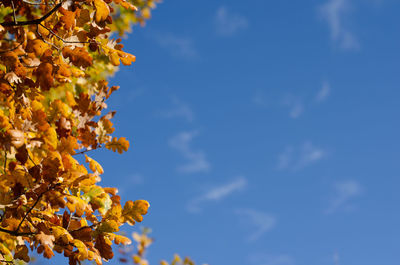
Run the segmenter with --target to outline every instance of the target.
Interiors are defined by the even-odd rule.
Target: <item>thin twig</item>
[[[15,11],[15,9],[14,5],[13,0],[11,0],[11,3],[13,11],[13,15],[14,23],[17,24],[16,16]]]
[[[48,190],[47,190],[43,192],[38,196],[38,197],[34,204],[33,205],[25,214],[23,218],[19,224],[16,230],[17,234],[19,230],[24,221],[34,208],[40,200],[41,198]]]
[[[21,1],[27,4],[34,5],[42,5],[47,6],[51,5],[54,6],[55,4],[56,3],[49,4],[37,3],[25,0]]]
[[[20,222],[15,232],[18,233],[20,228],[24,221],[27,217],[32,211],[38,203],[45,193],[46,193],[55,187],[57,184],[53,185],[55,186],[50,186],[48,189],[41,193],[39,195],[35,202],[29,209],[25,214],[23,218]]]
[[[8,152],[4,151],[5,152],[4,159],[4,175],[6,173],[6,169],[7,159],[7,153]]]
[[[37,25],[37,27],[36,31],[41,40],[47,44],[48,44],[52,46],[57,50],[59,51],[60,48],[55,45],[54,44],[47,41],[45,39],[41,34],[39,31],[39,25]]]
[[[0,55],[1,54],[13,51],[19,48],[22,44],[22,42],[20,43],[16,46],[7,50],[0,51]]]
[[[59,36],[51,29],[40,23],[39,22],[39,26],[41,26],[47,30],[54,36],[58,39],[65,43],[76,44],[81,44],[98,43],[95,41],[68,41]]]
[[[98,148],[95,148],[91,149],[86,149],[77,153],[73,154],[74,155],[78,155],[86,153],[90,151],[96,150]]]
[[[35,165],[33,166],[37,166],[37,165],[30,156],[28,153],[28,157],[30,161]]]

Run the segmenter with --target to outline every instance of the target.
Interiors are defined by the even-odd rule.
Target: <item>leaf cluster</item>
[[[150,204],[145,200],[129,201],[123,206],[116,189],[99,186],[104,169],[100,164],[87,155],[89,151],[104,148],[120,153],[128,150],[130,144],[124,137],[118,138],[111,135],[115,131],[111,120],[116,112],[106,112],[106,101],[118,87],[108,85],[106,78],[115,72],[120,64],[129,65],[135,61],[135,56],[123,51],[122,39],[111,39],[117,34],[125,34],[134,23],[144,23],[150,16],[150,10],[155,7],[157,0],[65,0],[61,1],[41,0],[3,0],[0,9],[0,262],[10,263],[16,260],[29,261],[30,252],[37,252],[47,258],[53,257],[55,252],[61,253],[68,258],[71,265],[87,260],[92,260],[99,264],[113,257],[112,244],[129,244],[130,240],[118,234],[120,228],[125,222],[131,225],[141,221]],[[78,156],[85,154],[86,161],[79,161]]]

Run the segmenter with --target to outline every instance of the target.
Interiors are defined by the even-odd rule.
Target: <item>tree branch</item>
[[[32,211],[38,203],[45,193],[46,193],[59,184],[57,184],[50,186],[48,189],[41,193],[39,195],[35,202],[29,209],[25,214],[23,218],[19,224],[17,228],[14,232],[17,233],[19,233],[19,230],[23,223],[27,217]],[[27,233],[30,234],[32,233]]]
[[[22,44],[22,42],[20,43],[16,46],[12,48],[5,50],[1,50],[0,53],[1,54],[13,51],[19,48]]]
[[[35,232],[19,232],[11,230],[8,230],[0,227],[0,232],[1,232],[7,233],[14,236],[28,236],[38,234]]]
[[[25,214],[23,218],[19,224],[16,230],[15,231],[17,234],[21,226],[27,217],[31,212],[40,200],[44,194],[48,191],[50,190],[45,190],[47,191],[42,192],[38,197],[34,204],[33,205]]]
[[[42,17],[38,19],[26,21],[20,21],[4,22],[0,23],[1,26],[6,27],[20,26],[33,25],[38,25],[46,19],[60,8],[62,4],[62,2],[61,2],[58,4],[46,14]]]

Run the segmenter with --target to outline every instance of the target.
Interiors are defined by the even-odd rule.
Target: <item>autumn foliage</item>
[[[36,252],[47,258],[54,256],[54,252],[61,253],[69,259],[69,264],[76,264],[88,259],[99,264],[114,257],[113,244],[130,244],[130,239],[117,233],[124,223],[133,224],[141,222],[150,204],[145,200],[129,201],[122,206],[116,189],[98,186],[104,168],[90,156],[90,151],[104,147],[118,153],[128,150],[129,143],[126,139],[113,137],[114,128],[111,120],[116,112],[106,112],[106,101],[118,87],[108,85],[106,80],[120,64],[131,65],[136,57],[124,51],[120,39],[111,39],[128,31],[132,24],[145,22],[150,16],[150,11],[155,5],[156,0],[66,0],[62,1],[38,0],[3,0],[0,6],[0,191],[0,263],[10,263],[16,260],[30,261],[29,255]]]
[[[149,237],[150,230],[147,228],[143,228],[141,234],[135,232],[131,235],[136,244],[136,248],[128,247],[124,246],[120,247],[119,252],[121,256],[119,259],[120,262],[125,263],[129,263],[130,259],[132,261],[131,263],[138,265],[149,265],[148,261],[146,258],[146,252],[149,247],[153,242],[153,238]],[[189,257],[181,258],[179,255],[175,254],[171,262],[167,262],[166,260],[161,260],[160,265],[196,265]]]

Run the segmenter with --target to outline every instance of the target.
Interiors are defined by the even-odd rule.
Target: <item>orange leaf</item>
[[[125,151],[127,151],[129,147],[129,141],[126,140],[126,138],[122,137],[118,139],[117,138],[113,138],[111,142],[106,143],[106,148],[115,152],[116,151],[121,154],[122,153]]]

